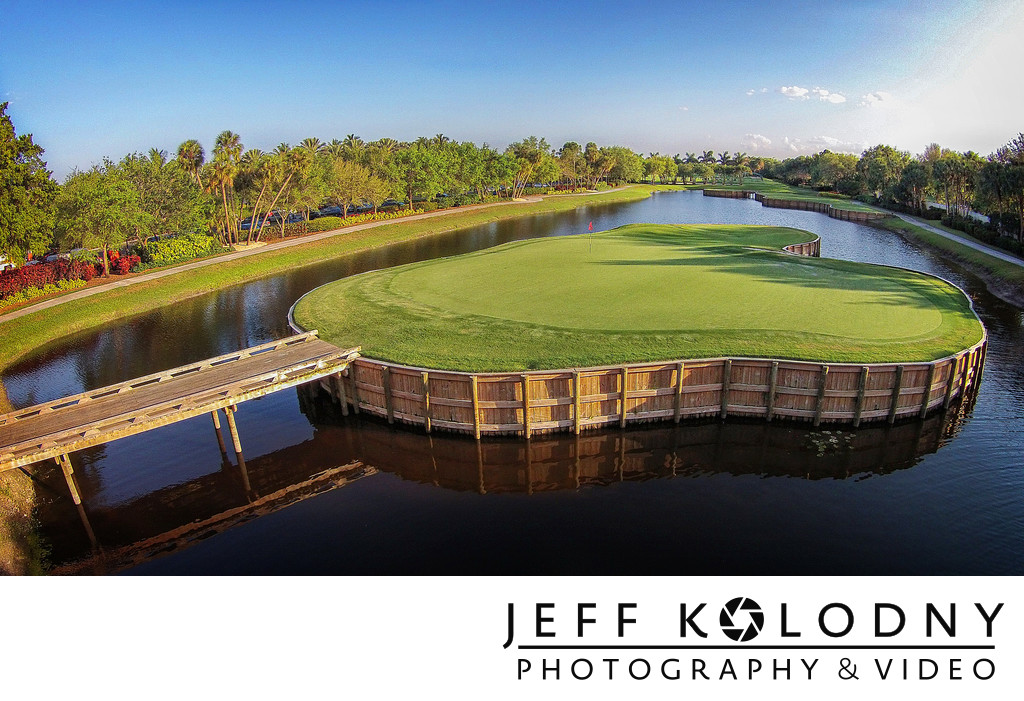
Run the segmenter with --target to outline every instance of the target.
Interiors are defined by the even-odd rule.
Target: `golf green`
[[[504,371],[592,366],[662,360],[736,356],[839,362],[901,362],[934,360],[967,348],[982,339],[983,329],[963,292],[939,279],[905,270],[785,253],[782,247],[815,239],[811,233],[789,228],[722,225],[661,225],[636,224],[597,234],[521,241],[466,255],[423,262],[353,276],[313,290],[296,304],[293,315],[300,327],[319,330],[323,339],[344,347],[360,345],[365,356],[413,366],[470,371]]]

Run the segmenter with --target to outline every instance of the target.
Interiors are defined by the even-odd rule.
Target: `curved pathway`
[[[941,236],[945,238],[1014,265],[1024,268],[1024,260],[1000,249],[994,248],[975,240],[949,233],[914,217],[900,213],[882,210],[909,223]]]
[[[263,246],[236,251],[185,264],[141,274],[104,284],[98,285],[46,300],[0,315],[0,324],[39,311],[104,292],[110,289],[129,286],[196,269],[262,253],[314,242],[341,234],[407,221],[415,221],[510,204],[525,204],[541,202],[545,197],[537,196],[510,202],[498,202],[466,206],[407,216],[398,219],[375,221],[283,240]],[[590,193],[579,193],[573,196],[603,194],[626,189],[621,187]]]

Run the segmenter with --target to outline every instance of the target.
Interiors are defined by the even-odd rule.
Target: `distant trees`
[[[405,143],[386,137],[368,143],[354,133],[326,142],[311,136],[294,148],[284,143],[272,151],[245,150],[239,135],[225,130],[215,140],[209,161],[199,140],[183,141],[172,158],[158,150],[125,156],[121,161],[69,177],[67,197],[59,197],[61,242],[96,240],[95,229],[82,223],[94,215],[81,208],[81,194],[90,188],[102,202],[121,202],[126,216],[113,224],[112,246],[123,236],[209,229],[228,245],[244,237],[258,242],[267,223],[284,224],[288,213],[301,212],[305,218],[327,203],[339,205],[345,218],[359,205],[370,205],[375,212],[393,197],[412,210],[418,202],[435,201],[443,207],[500,197],[522,198],[534,184],[596,189],[601,182],[732,182],[741,185],[751,171],[792,184],[836,192],[924,212],[930,199],[946,203],[952,216],[967,216],[973,209],[990,213],[996,226],[1024,240],[1024,134],[985,158],[971,151],[958,153],[932,143],[917,157],[880,143],[859,155],[823,151],[782,160],[738,152],[704,150],[669,156],[654,152],[645,158],[627,147],[567,141],[556,151],[542,137],[530,136],[509,145],[504,151],[468,142],[459,143],[442,133]],[[0,167],[10,171],[12,162],[38,179],[33,187],[9,188],[0,193],[0,250],[15,258],[27,248],[42,252],[50,241],[47,233],[53,223],[44,209],[58,188],[48,177],[39,147],[15,135],[2,107],[0,111]],[[42,209],[15,225],[8,222],[30,208],[8,204],[12,197],[31,191]]]
[[[135,153],[125,156],[117,165],[107,164],[105,171],[109,177],[114,169],[132,186],[138,195],[139,208],[148,215],[144,230],[139,233],[142,238],[152,235],[206,230],[212,210],[207,199],[203,196],[198,182],[178,160],[169,160],[167,152],[151,149],[147,155]]]
[[[0,255],[14,262],[23,262],[28,251],[38,254],[45,252],[51,240],[53,223],[53,199],[58,189],[41,157],[45,150],[33,142],[31,134],[18,136],[6,111],[8,103],[4,102],[0,104]]]

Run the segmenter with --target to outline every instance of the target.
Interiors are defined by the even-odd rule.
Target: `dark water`
[[[56,566],[102,553],[85,571],[110,571],[151,558],[128,571],[140,573],[215,573],[810,574],[1023,574],[1024,556],[1024,319],[1020,310],[989,294],[976,277],[888,233],[814,213],[763,208],[753,201],[706,198],[697,193],[660,193],[640,203],[592,207],[569,213],[498,223],[330,262],[201,297],[94,332],[68,337],[15,367],[3,378],[10,400],[21,407],[287,335],[286,312],[294,300],[313,287],[356,272],[474,250],[528,237],[572,234],[633,223],[744,223],[795,226],[821,235],[823,256],[910,267],[947,278],[968,291],[991,336],[984,383],[972,410],[884,429],[841,430],[727,421],[678,426],[663,425],[540,440],[475,441],[394,429],[370,419],[342,418],[330,403],[291,390],[241,405],[238,416],[246,470],[221,454],[208,416],[81,452],[73,458],[86,508],[77,513],[57,470],[40,472],[41,518]],[[96,536],[91,544],[82,522],[83,514]]]

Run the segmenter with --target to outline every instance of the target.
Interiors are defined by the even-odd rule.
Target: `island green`
[[[790,254],[782,247],[815,239],[811,233],[789,228],[722,225],[664,225],[636,224],[601,233],[516,242],[483,251],[362,274],[320,287],[299,300],[294,309],[295,322],[340,346],[361,346],[365,356],[408,365],[477,372],[596,366],[632,362],[729,356],[764,357],[832,362],[902,362],[934,360],[963,350],[981,339],[984,331],[964,294],[955,286],[934,277],[901,269]]]

